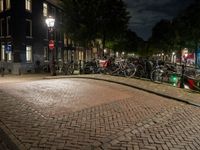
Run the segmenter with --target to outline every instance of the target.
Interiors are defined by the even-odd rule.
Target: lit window
[[[47,16],[48,14],[48,7],[47,3],[43,3],[43,16]]]
[[[7,29],[7,36],[10,36],[11,34],[11,17],[9,15],[6,19]]]
[[[32,21],[28,19],[26,19],[26,37],[32,37]]]
[[[7,10],[11,8],[10,0],[6,0],[6,8]]]
[[[5,51],[7,55],[6,56],[7,60],[6,58],[7,61],[11,61],[12,59],[11,55],[12,57],[12,47],[11,43],[7,43],[9,44],[5,45]]]
[[[67,62],[67,58],[68,54],[67,56],[67,50],[65,50],[64,53],[64,62]]]
[[[64,45],[66,46],[68,44],[68,40],[65,32],[64,35]]]
[[[44,61],[48,61],[48,48],[46,47],[44,47]]]
[[[29,11],[32,11],[32,0],[25,0],[25,9]]]
[[[32,62],[32,46],[26,46],[26,61],[28,62]]]
[[[4,61],[5,59],[5,45],[1,45],[1,61]]]
[[[7,61],[11,61],[12,59],[12,52],[10,50],[7,54]]]
[[[83,60],[83,56],[84,56],[82,51],[79,51],[79,60]]]
[[[1,13],[4,9],[4,1],[2,0],[0,0],[0,11]]]

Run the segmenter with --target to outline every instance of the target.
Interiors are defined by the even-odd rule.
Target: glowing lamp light
[[[51,16],[49,16],[45,21],[47,25],[47,27],[52,28],[53,28],[55,23],[55,19]]]
[[[185,58],[187,58],[188,54],[189,53],[185,53]]]
[[[172,74],[169,79],[170,83],[174,86],[176,86],[178,82],[179,79],[177,75],[176,74]]]

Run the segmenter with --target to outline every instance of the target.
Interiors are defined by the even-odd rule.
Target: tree
[[[144,43],[143,39],[139,38],[136,33],[130,30],[126,30],[128,31],[122,33],[120,37],[119,37],[114,40],[107,42],[106,47],[110,46],[108,47],[111,49],[113,49],[117,51],[124,51],[128,53],[129,52],[139,53],[139,51],[143,48],[141,48]]]
[[[174,43],[176,36],[172,21],[166,20],[161,20],[161,21],[157,23],[154,27],[152,31],[152,35],[149,41],[149,44],[148,49],[150,54],[163,52],[165,53],[169,53],[174,47]]]
[[[127,29],[127,25],[129,20],[128,11],[127,13],[126,7],[123,1],[121,0],[68,0],[64,0],[62,5],[65,13],[65,22],[64,27],[66,31],[71,38],[85,46],[89,43],[87,42],[93,41],[97,38],[98,38],[102,39],[103,43],[103,48],[105,47],[106,41],[114,40],[117,36],[121,35],[122,32]]]
[[[126,5],[125,5],[124,1],[120,0],[99,0],[100,4],[98,8],[97,19],[97,24],[98,34],[99,38],[101,38],[103,42],[103,48],[105,47],[106,41],[110,41],[120,37],[127,29],[128,22],[130,17],[127,15],[129,14],[126,9]]]
[[[195,51],[195,54],[198,48],[200,37],[200,20],[198,19],[200,15],[200,2],[198,1],[197,1],[191,5],[177,16],[174,20],[175,28],[177,35],[177,44],[179,41],[180,48],[186,47],[193,51]],[[197,60],[196,58],[195,60]]]
[[[95,0],[83,0],[85,1],[77,0],[64,0],[62,4],[65,14],[64,19],[64,29],[70,38],[77,42],[83,46],[87,46],[88,43],[96,38],[96,28],[94,24],[96,23],[96,16],[95,12],[96,2]],[[93,14],[92,12],[93,10]]]

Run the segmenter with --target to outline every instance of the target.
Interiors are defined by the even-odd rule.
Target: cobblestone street
[[[65,149],[71,150],[76,149],[83,149],[87,150],[91,149],[120,150],[150,150],[182,150],[186,149],[196,150],[200,149],[200,109],[198,107],[175,101],[136,89],[113,83],[86,79],[72,79],[68,78],[60,79],[49,79],[31,78],[28,80],[14,80],[11,82],[1,82],[0,87],[0,128],[8,135],[9,139],[13,144],[8,148],[22,150],[26,149],[35,150],[51,149],[52,150],[56,149],[60,150]],[[0,135],[0,150],[6,144],[5,136]]]

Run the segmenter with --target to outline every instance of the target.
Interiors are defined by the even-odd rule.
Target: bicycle
[[[177,75],[175,76],[179,76],[177,72],[176,66],[175,68],[173,65],[165,64],[167,65],[159,65],[156,61],[156,65],[155,67],[151,72],[151,73],[150,77],[151,81],[158,83],[169,82],[167,83],[172,82],[179,82],[174,80],[176,79],[173,80],[175,81],[173,81],[170,79],[171,77]]]
[[[74,63],[72,62],[66,62],[68,63],[64,63],[62,69],[62,70],[65,76],[66,75],[72,75],[74,72]]]

